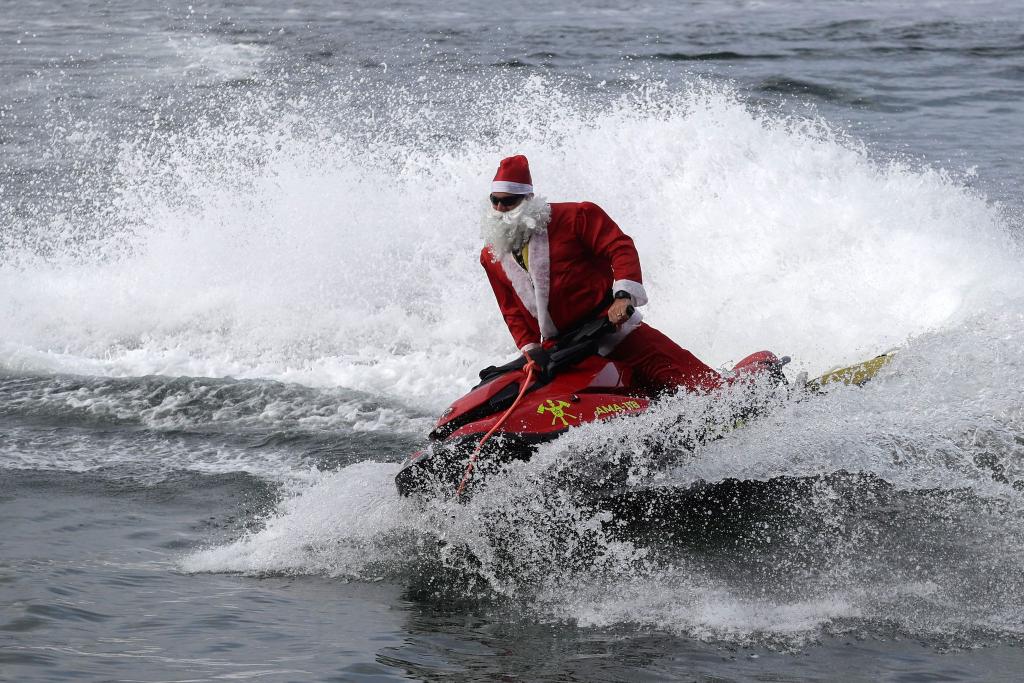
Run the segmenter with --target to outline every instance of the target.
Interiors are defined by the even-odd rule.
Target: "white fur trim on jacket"
[[[496,181],[492,181],[491,192],[501,192],[515,194],[532,194],[534,190],[532,185],[519,183],[508,181]]]
[[[619,291],[624,291],[630,294],[633,299],[633,305],[638,306],[643,306],[648,302],[648,298],[644,286],[638,282],[630,280],[615,280],[612,285],[612,293]]]
[[[532,316],[537,319],[537,306],[534,288],[529,275],[518,263],[512,253],[506,253],[500,258],[502,267],[509,279],[517,295]]]
[[[548,305],[550,297],[550,259],[548,233],[545,229],[534,234],[529,242],[530,270],[536,295],[539,328],[543,339],[552,338],[558,336],[558,330],[550,316]]]
[[[546,229],[534,233],[529,242],[530,273],[523,269],[510,252],[501,257],[501,264],[517,295],[531,314],[537,319],[542,339],[552,338],[558,335],[558,330],[550,316],[548,309],[550,286],[550,262],[548,233]]]

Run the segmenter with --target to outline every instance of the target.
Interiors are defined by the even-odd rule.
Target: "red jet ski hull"
[[[596,354],[589,356],[556,374],[553,379],[536,381],[486,443],[479,457],[474,476],[478,481],[513,460],[528,460],[539,444],[552,440],[568,430],[579,425],[643,413],[650,407],[653,398],[632,387],[630,370]],[[429,446],[409,456],[395,479],[400,494],[427,493],[453,495],[474,449],[480,441],[499,421],[512,404],[527,376],[526,369],[515,369],[486,381],[455,402],[444,412],[429,436]],[[767,372],[782,380],[781,363],[772,352],[760,351],[735,364],[732,379]]]

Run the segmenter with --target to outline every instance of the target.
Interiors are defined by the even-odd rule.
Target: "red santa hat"
[[[527,158],[522,155],[515,155],[502,160],[492,183],[491,192],[501,192],[515,194],[529,194],[534,192]]]

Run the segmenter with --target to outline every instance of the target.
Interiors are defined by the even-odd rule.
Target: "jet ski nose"
[[[429,445],[425,448],[411,453],[402,464],[402,468],[411,465],[428,456],[432,446]]]

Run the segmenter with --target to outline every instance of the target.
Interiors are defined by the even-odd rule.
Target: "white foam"
[[[324,474],[286,500],[266,523],[264,528],[233,543],[196,552],[183,559],[182,568],[190,572],[237,572],[251,574],[299,574],[320,573],[338,577],[369,579],[367,572],[384,571],[380,568],[390,562],[403,563],[404,547],[386,542],[390,534],[401,528],[403,518],[415,524],[418,517],[412,501],[394,496],[394,476],[397,466],[372,463],[359,463],[335,473]]]
[[[177,59],[172,70],[168,68],[169,75],[178,78],[184,77],[192,82],[207,83],[245,79],[257,75],[262,64],[268,60],[271,54],[271,47],[264,45],[240,42],[223,42],[208,35],[172,35],[167,37],[167,46]]]
[[[781,641],[790,646],[797,645],[821,632],[823,627],[835,621],[863,616],[863,610],[846,596],[837,594],[811,599],[784,601],[737,595],[725,585],[717,585],[699,572],[687,573],[681,569],[670,572],[662,572],[639,579],[628,579],[612,585],[591,586],[577,595],[557,596],[559,616],[572,618],[581,626],[602,628],[627,623],[703,640],[723,640],[741,643]]]
[[[968,487],[985,496],[1017,495],[1011,484],[1024,481],[1018,440],[1024,432],[1024,408],[1019,387],[1024,380],[1024,317],[1015,304],[1007,310],[990,310],[966,320],[963,326],[922,336],[905,345],[878,378],[863,388],[836,386],[824,397],[788,403],[765,418],[747,425],[701,451],[696,458],[679,466],[669,479],[678,483],[702,479],[714,481],[729,477],[760,480],[781,476],[815,476],[843,470],[870,473],[904,489],[953,489]]]
[[[122,478],[151,483],[162,481],[170,474],[184,471],[215,475],[241,472],[278,482],[307,481],[316,470],[295,450],[266,448],[257,450],[228,444],[208,443],[200,445],[186,439],[146,435],[130,432],[97,436],[89,432],[25,430],[14,428],[7,430],[0,442],[0,459],[4,469],[15,470],[19,469],[83,473],[100,472],[112,479]]]
[[[1021,288],[1022,259],[998,211],[941,173],[873,160],[820,124],[756,115],[725,93],[705,88],[682,94],[654,92],[594,115],[543,81],[531,80],[490,115],[512,132],[509,150],[481,144],[471,132],[440,150],[415,150],[384,138],[377,145],[317,126],[300,114],[279,116],[276,123],[254,102],[255,118],[227,129],[198,125],[192,137],[165,140],[158,165],[147,148],[126,147],[119,170],[124,182],[116,208],[92,229],[96,237],[75,252],[38,259],[10,250],[0,270],[0,364],[8,368],[115,375],[168,374],[273,378],[380,393],[433,410],[466,389],[475,370],[513,352],[477,260],[476,211],[496,158],[514,149],[529,154],[539,183],[550,198],[597,200],[635,237],[653,300],[646,318],[714,365],[726,364],[759,347],[793,354],[798,368],[814,371],[863,357],[921,332],[957,324],[980,305]],[[89,226],[52,226],[53,230],[90,233]]]
[[[363,463],[318,476],[310,485],[299,484],[260,529],[234,542],[193,553],[181,561],[185,571],[238,572],[249,574],[321,574],[348,579],[409,581],[425,573],[433,579],[432,590],[448,591],[460,599],[480,595],[482,579],[488,592],[502,596],[539,619],[599,627],[630,623],[704,640],[797,646],[832,629],[843,631],[852,621],[889,620],[898,612],[901,626],[914,633],[955,634],[1002,620],[1001,612],[967,602],[956,586],[986,566],[1011,583],[1005,590],[1012,593],[1020,555],[1013,518],[955,502],[963,497],[929,503],[957,520],[941,556],[928,556],[928,568],[906,568],[901,553],[873,555],[864,545],[876,534],[888,540],[896,520],[845,532],[849,505],[825,484],[804,500],[820,530],[798,525],[786,531],[772,530],[754,544],[738,529],[734,540],[745,551],[716,560],[689,553],[672,542],[645,548],[613,535],[605,526],[612,516],[582,508],[558,482],[577,468],[564,457],[575,446],[590,444],[583,457],[597,457],[596,444],[613,445],[631,425],[652,433],[639,419],[582,428],[545,447],[530,462],[519,464],[464,503],[442,500],[424,504],[394,495],[395,466]],[[917,462],[886,470],[902,488],[913,488],[915,469],[926,470],[930,463]],[[731,572],[742,567],[764,577],[753,584]],[[1019,511],[1021,500],[1003,494],[1002,503]],[[908,571],[927,578],[915,582],[898,579]],[[963,480],[985,494],[979,476]],[[867,471],[889,467],[885,461],[865,464]],[[972,534],[981,530],[987,540],[981,548]],[[788,551],[776,549],[776,541],[796,545]],[[905,512],[915,524],[922,523],[909,506]],[[834,471],[837,463],[831,462],[817,474]]]

